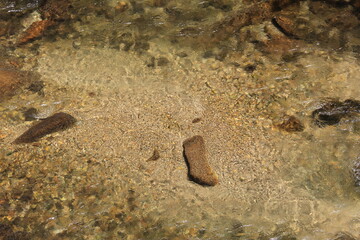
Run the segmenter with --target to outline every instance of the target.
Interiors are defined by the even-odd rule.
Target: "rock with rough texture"
[[[26,143],[30,143],[36,141],[42,137],[48,134],[62,130],[64,130],[72,126],[76,121],[76,119],[70,115],[66,113],[60,112],[42,120],[37,124],[33,126],[17,138],[14,142],[15,144]]]
[[[334,238],[331,239],[333,240],[356,240],[356,238],[350,234],[345,232],[340,232],[336,234]]]
[[[218,177],[209,164],[207,158],[207,154],[203,137],[198,135],[187,139],[183,142],[184,152],[185,158],[187,162],[189,170],[189,175],[190,179],[197,183],[204,185],[213,186],[218,183]]]
[[[17,71],[9,70],[0,70],[0,101],[8,97],[15,95],[16,90],[21,86],[24,81],[23,77]]]
[[[312,112],[312,116],[316,125],[320,127],[324,127],[327,125],[334,125],[338,124],[343,117],[351,116],[351,115],[360,113],[360,101],[356,100],[348,99],[343,102],[337,101],[330,101],[324,104],[321,108],[317,109]]]
[[[277,125],[277,127],[285,131],[290,132],[300,132],[304,130],[304,126],[299,119],[298,119],[294,116],[285,116],[282,123]]]

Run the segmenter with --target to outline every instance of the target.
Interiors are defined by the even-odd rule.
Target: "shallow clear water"
[[[44,89],[34,92],[25,87],[14,96],[1,102],[0,155],[0,184],[4,190],[0,194],[0,233],[7,239],[114,239],[331,239],[341,231],[359,238],[360,226],[359,191],[353,169],[359,161],[359,115],[352,112],[335,125],[318,127],[311,114],[331,99],[359,99],[359,59],[354,46],[360,46],[358,19],[351,14],[352,6],[340,7],[315,2],[304,2],[262,19],[253,18],[245,24],[238,19],[255,6],[231,1],[186,2],[168,1],[140,1],[119,3],[115,1],[87,2],[71,2],[71,15],[44,9],[57,23],[44,30],[43,36],[20,45],[15,44],[21,34],[17,32],[2,36],[2,61],[16,65],[15,72],[30,71],[33,75],[29,81],[44,81]],[[214,187],[205,187],[188,180],[182,142],[193,135],[202,135],[205,139],[210,164],[219,177],[220,183]],[[38,109],[33,118],[41,119],[60,111],[67,112],[79,120],[74,127],[45,137],[32,144],[15,145],[11,142],[32,125],[32,121],[26,121],[23,112],[30,108]],[[303,131],[288,132],[278,128],[286,115],[295,116],[303,126]],[[38,21],[38,14],[31,11],[17,18]],[[281,17],[291,13],[294,21],[284,26]],[[305,30],[297,25],[298,19],[310,21]],[[156,148],[161,157],[155,161],[148,161]],[[340,21],[345,14],[349,20]]]

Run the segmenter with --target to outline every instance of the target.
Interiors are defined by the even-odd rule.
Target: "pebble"
[[[213,186],[218,184],[218,177],[209,164],[207,158],[207,154],[204,140],[202,136],[197,135],[187,139],[183,142],[184,152],[185,158],[187,162],[189,169],[189,173],[190,179],[199,184],[204,185]]]
[[[304,126],[299,119],[298,119],[294,116],[286,116],[282,123],[277,125],[277,127],[288,132],[299,132],[303,131],[305,127]]]
[[[159,159],[160,157],[159,151],[156,149],[154,149],[152,156],[146,161],[155,161]]]
[[[21,135],[13,142],[14,144],[29,143],[36,141],[42,137],[48,134],[69,128],[70,127],[76,122],[76,119],[67,113],[59,112],[49,117],[44,119],[37,124],[33,126],[26,131]]]

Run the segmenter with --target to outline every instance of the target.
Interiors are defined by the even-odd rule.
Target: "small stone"
[[[169,60],[167,58],[163,57],[159,57],[157,60],[157,66],[164,66],[168,64],[169,62]]]
[[[159,159],[160,157],[159,151],[156,149],[154,149],[153,154],[147,161],[155,161]]]
[[[245,66],[244,69],[247,73],[253,73],[256,69],[256,65],[254,64],[249,64]]]
[[[213,186],[218,184],[218,177],[209,164],[207,158],[207,154],[204,140],[202,136],[197,135],[193,137],[186,139],[183,143],[185,159],[186,159],[189,169],[189,175],[190,179],[199,184],[204,185]]]
[[[23,114],[26,122],[27,121],[32,121],[37,119],[36,115],[38,114],[38,110],[35,108],[29,108],[27,109],[23,112]]]
[[[38,92],[39,92],[43,89],[45,85],[43,81],[34,81],[34,82],[30,84],[30,85],[27,89],[35,93]]]
[[[313,118],[316,125],[320,127],[324,127],[327,125],[334,125],[338,124],[343,117],[351,116],[352,115],[358,113],[360,113],[360,101],[356,100],[348,99],[343,102],[337,101],[330,101],[324,104],[321,108],[317,109],[312,112],[312,118]]]
[[[76,119],[70,115],[62,112],[53,115],[47,118],[43,119],[43,120],[26,131],[14,141],[15,144],[26,143],[30,143],[36,141],[42,137],[48,134],[62,130],[64,130],[72,126],[76,121]]]
[[[187,57],[189,55],[185,52],[179,52],[178,54],[177,52],[177,56],[181,58]]]
[[[202,119],[198,117],[199,118],[194,118],[192,121],[192,123],[199,123]]]
[[[37,38],[41,37],[43,34],[50,26],[54,25],[54,21],[45,19],[47,20],[42,20],[33,22],[28,29],[25,30],[22,34],[18,40],[18,43],[19,45],[24,44]]]
[[[72,44],[73,48],[77,50],[80,49],[81,43],[80,41],[73,41]]]
[[[302,122],[295,117],[293,116],[286,116],[283,122],[282,123],[277,125],[279,128],[288,132],[300,132],[304,130],[304,125],[301,123]]]

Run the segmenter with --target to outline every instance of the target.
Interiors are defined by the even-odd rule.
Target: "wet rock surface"
[[[25,78],[26,74],[22,72],[15,69],[7,68],[1,68],[1,65],[0,68],[0,101],[15,95],[16,93],[20,88],[22,86],[28,81],[26,77]]]
[[[324,127],[328,125],[333,125],[338,124],[341,120],[342,118],[351,116],[351,115],[355,114],[360,113],[360,101],[348,99],[343,102],[337,101],[331,101],[324,104],[321,108],[317,109],[312,112],[312,116],[316,125],[320,127]]]
[[[31,24],[28,29],[27,29],[21,34],[19,39],[18,39],[16,44],[19,45],[21,45],[40,37],[41,37],[45,30],[50,26],[54,25],[54,22],[49,20],[39,20],[41,21],[36,21]]]
[[[61,112],[53,115],[47,118],[40,120],[40,122],[30,128],[17,138],[14,142],[16,144],[26,143],[30,143],[39,140],[40,138],[45,136],[51,133],[59,131],[64,130],[72,126],[73,126],[76,121],[76,119],[70,115],[66,113]]]
[[[350,234],[345,232],[340,232],[336,234],[334,238],[330,239],[333,240],[354,240],[358,239],[356,238]]]
[[[288,132],[300,132],[304,130],[304,126],[299,119],[298,119],[294,116],[285,116],[283,122],[277,125],[277,127]]]
[[[218,178],[216,174],[212,169],[208,162],[207,157],[207,153],[204,140],[202,137],[198,135],[187,139],[183,143],[184,151],[184,155],[186,159],[189,169],[189,173],[190,179],[200,184],[214,186],[218,183]]]

